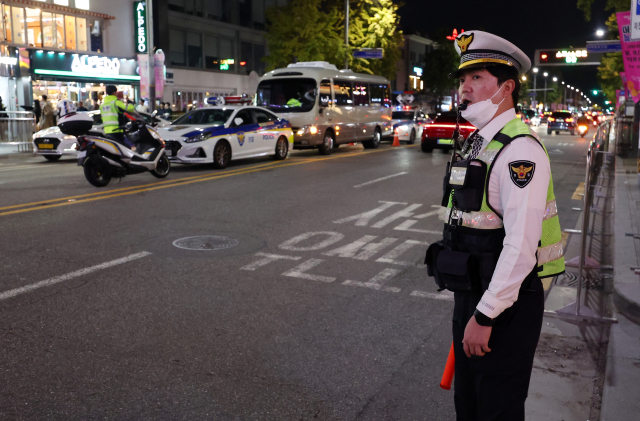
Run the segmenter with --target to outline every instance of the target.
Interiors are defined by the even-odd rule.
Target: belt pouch
[[[479,211],[481,208],[484,194],[487,171],[487,165],[481,160],[474,159],[472,160],[465,160],[454,163],[452,167],[449,182],[450,187],[454,189],[454,198],[456,207],[464,212],[468,212]]]
[[[427,274],[431,277],[435,277],[435,281],[439,289],[440,290],[445,289],[445,285],[440,274],[436,269],[437,259],[439,254],[443,249],[443,241],[439,241],[430,245],[427,250],[424,263],[427,265]]]
[[[441,278],[445,289],[454,292],[482,292],[480,283],[477,277],[477,270],[473,256],[469,253],[449,250],[441,250],[437,257],[436,264],[436,279]]]

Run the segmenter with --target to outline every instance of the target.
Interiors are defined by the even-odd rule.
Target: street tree
[[[268,25],[266,37],[269,55],[265,57],[268,70],[285,67],[290,63],[301,61],[325,61],[340,66],[348,52],[341,35],[345,28],[340,22],[337,9],[326,11],[321,10],[322,0],[293,0],[285,6],[269,8],[267,12]]]
[[[353,4],[350,14],[349,42],[350,50],[362,48],[383,48],[384,55],[382,59],[355,59],[350,56],[349,66],[353,71],[384,76],[389,79],[394,79],[397,71],[397,63],[401,58],[400,46],[403,42],[402,32],[398,30],[399,17],[397,13],[398,5],[391,0],[356,0]]]
[[[460,59],[454,47],[453,41],[446,39],[447,31],[440,30],[433,33],[432,38],[438,45],[425,55],[425,60],[423,74],[421,78],[424,84],[424,90],[432,95],[435,100],[435,107],[437,111],[441,111],[441,107],[443,96],[448,95],[452,89],[456,89],[458,85],[458,80],[447,77],[450,73],[458,69]]]
[[[601,64],[598,68],[597,78],[601,88],[607,99],[615,104],[616,98],[615,91],[622,88],[622,82],[619,74],[624,68],[622,53],[608,53],[603,55]],[[619,32],[617,22],[616,13],[620,12],[629,11],[631,3],[629,0],[607,0],[604,10],[614,10],[614,12],[608,19],[606,23],[609,33],[614,39],[619,39]],[[578,0],[578,8],[584,12],[586,22],[591,20],[591,10],[595,0]]]

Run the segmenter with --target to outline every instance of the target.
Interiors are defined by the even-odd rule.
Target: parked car
[[[541,119],[536,110],[530,109],[528,110],[524,110],[524,114],[527,116],[528,120],[528,124],[535,126],[539,126],[541,122]]]
[[[429,153],[436,149],[441,149],[445,152],[451,149],[453,144],[452,137],[456,124],[457,112],[445,112],[436,115],[433,123],[427,124],[424,127],[421,142],[421,148],[424,153]],[[476,128],[460,116],[459,126],[460,134],[466,139]]]
[[[286,120],[261,107],[249,106],[223,105],[193,110],[174,121],[171,125],[158,129],[159,135],[165,140],[166,146],[165,152],[172,162],[190,164],[213,164],[215,168],[224,169],[231,160],[260,156],[274,155],[275,159],[285,159],[293,146],[294,139],[291,124]]]
[[[424,126],[428,121],[428,119],[422,111],[416,108],[404,107],[400,107],[392,112],[392,123],[394,131],[394,137],[397,133],[399,141],[405,141],[409,144],[414,144],[416,139],[421,139]]]

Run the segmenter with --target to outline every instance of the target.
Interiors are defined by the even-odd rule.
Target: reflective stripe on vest
[[[546,207],[542,222],[542,234],[537,253],[539,271],[538,276],[542,278],[559,274],[565,270],[563,245],[556,201],[553,189],[553,179],[550,175]],[[487,164],[487,176],[481,209],[477,212],[464,212],[454,211],[453,219],[460,219],[460,212],[462,219],[461,225],[469,228],[482,230],[503,228],[502,218],[492,209],[488,202],[488,192],[489,180],[493,166],[493,162],[505,145],[494,138],[477,158]],[[511,121],[499,132],[511,138],[522,136],[530,136],[537,140],[548,156],[547,150],[536,133],[520,120],[516,118]],[[467,172],[464,168],[460,170],[454,168],[451,177],[451,184],[462,183]],[[448,209],[445,215],[445,221],[449,221],[449,215],[452,210],[452,192],[448,204]]]

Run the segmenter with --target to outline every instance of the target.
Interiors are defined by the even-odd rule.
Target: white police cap
[[[521,50],[510,42],[502,38],[487,32],[473,30],[461,33],[455,40],[455,48],[461,58],[459,69],[448,76],[453,78],[458,77],[462,70],[499,65],[511,66],[517,70],[520,74],[525,73],[531,68],[531,62],[528,56]]]

